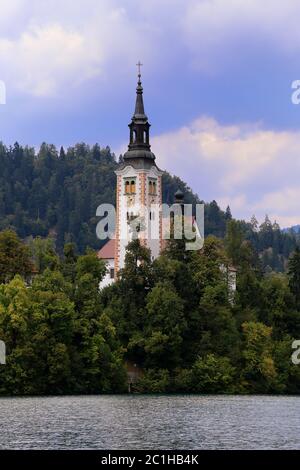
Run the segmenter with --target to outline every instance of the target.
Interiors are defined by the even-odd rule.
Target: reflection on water
[[[199,396],[181,395],[179,396],[97,396],[22,398],[0,398],[0,449],[172,449],[300,449],[300,397],[226,396]]]

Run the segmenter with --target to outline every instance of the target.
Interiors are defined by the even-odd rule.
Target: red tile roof
[[[228,268],[229,271],[232,272],[237,272],[237,268],[231,265],[229,265]]]
[[[114,239],[110,239],[99,251],[97,255],[99,258],[104,259],[114,259],[115,255],[115,241]]]

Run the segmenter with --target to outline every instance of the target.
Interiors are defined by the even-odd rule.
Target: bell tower
[[[116,229],[115,252],[115,276],[124,267],[126,248],[127,244],[134,238],[139,238],[140,242],[150,249],[152,258],[159,256],[162,246],[162,216],[161,212],[162,196],[162,172],[155,163],[156,156],[151,152],[150,137],[150,124],[144,110],[143,91],[140,68],[142,64],[138,62],[138,81],[136,91],[136,97],[135,110],[129,125],[129,143],[127,152],[123,155],[123,161],[119,166],[116,172],[117,177],[116,200]]]

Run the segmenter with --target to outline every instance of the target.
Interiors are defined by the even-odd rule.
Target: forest
[[[287,273],[262,273],[260,261],[250,242],[243,237],[243,229],[237,221],[229,220],[224,241],[211,235],[205,239],[204,247],[199,251],[184,251],[183,240],[171,240],[159,258],[152,262],[149,251],[135,239],[128,246],[125,265],[118,282],[99,291],[99,283],[105,272],[105,265],[94,250],[88,249],[85,254],[78,254],[73,243],[65,244],[62,257],[57,254],[52,240],[37,237],[25,245],[11,229],[0,232],[0,339],[6,343],[7,357],[6,366],[0,366],[0,395],[29,395],[123,393],[127,391],[126,363],[136,363],[141,373],[132,390],[139,393],[259,393],[294,394],[300,392],[300,366],[291,362],[293,341],[300,338],[300,251],[297,247],[289,261]],[[237,291],[233,300],[229,292],[227,280],[219,265],[231,262],[233,255],[238,269]]]
[[[67,149],[62,148],[58,151],[55,146],[43,143],[38,151],[29,147],[22,147],[17,143],[9,148],[0,143],[0,230],[11,229],[26,241],[32,237],[49,237],[53,239],[58,253],[62,256],[64,244],[74,243],[79,253],[84,253],[87,247],[99,250],[104,241],[99,241],[95,235],[97,222],[96,209],[102,203],[115,204],[115,195],[116,177],[114,172],[121,156],[117,159],[108,146],[101,149],[98,144],[91,146],[81,143]],[[275,271],[279,272],[286,271],[289,257],[296,247],[299,234],[292,231],[282,231],[276,221],[271,222],[267,215],[263,223],[259,225],[254,216],[249,222],[240,221],[244,237],[251,242],[262,262],[263,268],[266,272]],[[230,208],[225,211],[221,210],[216,201],[205,203],[205,235],[212,235],[224,239],[227,221],[232,219]],[[163,178],[163,202],[170,204],[174,203],[174,194],[179,189],[185,193],[185,202],[194,204],[203,200],[203,196],[198,196],[179,178],[165,172]]]
[[[95,234],[97,222],[96,209],[100,203],[114,203],[116,158],[109,148],[80,144],[59,151],[52,145],[43,144],[38,152],[31,148],[17,145],[8,148],[0,144],[0,339],[6,343],[7,361],[5,366],[0,366],[0,395],[123,393],[128,390],[126,364],[136,364],[141,372],[139,379],[134,385],[134,391],[142,393],[300,393],[300,367],[292,363],[292,342],[300,338],[300,263],[299,234],[290,230],[283,230],[267,216],[260,226],[254,216],[249,222],[234,220],[229,207],[223,212],[215,201],[205,203],[205,243],[201,251],[185,251],[182,240],[171,240],[159,258],[152,262],[149,251],[135,240],[128,246],[125,267],[116,283],[99,291],[99,283],[105,274],[105,264],[96,255],[101,244]],[[163,202],[173,203],[175,190],[182,189],[187,203],[196,203],[203,200],[178,178],[165,172]],[[233,299],[228,289],[228,279],[219,266],[233,264],[237,270],[237,290]]]

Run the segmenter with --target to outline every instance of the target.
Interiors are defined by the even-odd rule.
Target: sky
[[[116,156],[125,151],[128,143],[128,125],[134,109],[137,61],[141,59],[145,107],[151,123],[151,143],[159,167],[179,176],[205,201],[216,200],[223,209],[229,204],[234,216],[248,220],[254,213],[260,222],[267,215],[284,227],[300,223],[299,203],[300,197],[300,106],[292,103],[292,82],[300,78],[300,0],[143,0],[0,0],[0,79],[6,87],[6,105],[0,105],[0,138],[7,146],[16,142],[38,147],[43,141],[66,147],[82,141],[91,144],[109,145]]]

